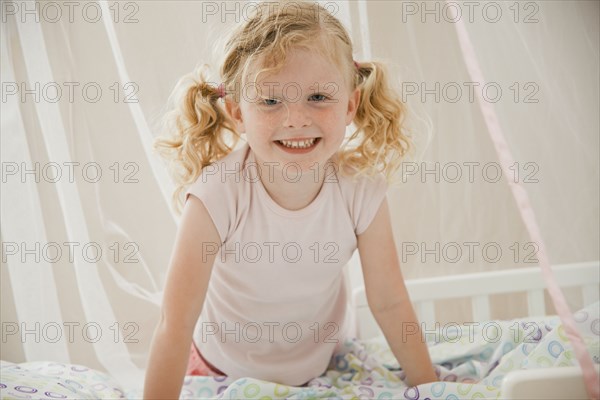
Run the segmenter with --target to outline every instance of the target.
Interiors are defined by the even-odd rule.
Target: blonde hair
[[[336,159],[339,171],[353,178],[383,172],[389,183],[401,164],[402,158],[412,145],[403,127],[405,107],[389,84],[388,73],[385,64],[376,61],[362,62],[355,67],[351,39],[342,24],[324,8],[316,3],[300,1],[259,2],[253,15],[242,25],[235,29],[226,44],[224,61],[220,71],[226,97],[232,95],[237,103],[251,64],[258,61],[263,68],[256,75],[268,71],[278,72],[284,65],[287,53],[293,48],[304,48],[318,53],[335,64],[344,75],[344,79],[351,91],[360,86],[361,98],[353,122],[357,128],[338,152]],[[182,192],[201,175],[202,169],[232,152],[241,138],[223,105],[219,104],[220,90],[207,82],[207,65],[202,66],[182,78],[169,98],[174,107],[164,115],[163,125],[171,137],[157,139],[154,146],[170,163],[171,171],[178,185],[172,197],[178,213],[183,203]],[[348,146],[354,141],[359,142],[355,147]],[[226,144],[228,136],[233,146]]]

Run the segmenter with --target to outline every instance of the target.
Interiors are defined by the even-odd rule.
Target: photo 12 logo
[[[523,23],[538,23],[540,6],[538,2],[530,1],[503,1],[499,2],[491,1],[463,1],[459,2],[453,1],[401,1],[401,19],[403,23],[415,21],[419,21],[423,23],[457,23],[461,21],[472,23],[476,22],[497,23],[504,19],[510,19],[514,24]]]
[[[90,81],[86,82],[66,81],[60,82],[41,82],[37,81],[32,83],[24,82],[7,81],[2,83],[2,103],[6,103],[10,100],[18,99],[21,103],[26,103],[29,101],[36,103],[57,103],[61,101],[71,103],[77,102],[92,103],[97,103],[101,101],[103,97],[115,103],[139,103],[137,96],[139,90],[139,85],[134,82],[127,82],[123,84],[119,82],[113,82],[108,85],[97,82]]]
[[[401,259],[402,263],[411,262],[432,263],[447,263],[452,264],[462,262],[471,263],[493,263],[504,262],[525,263],[534,264],[539,262],[536,256],[540,246],[534,242],[527,242],[523,243],[515,242],[505,245],[493,241],[487,242],[471,241],[473,242],[413,242],[407,241],[401,243]]]
[[[210,20],[217,21],[222,23],[231,22],[239,23],[242,21],[248,21],[255,16],[260,16],[263,12],[267,14],[271,14],[277,11],[287,14],[298,15],[314,11],[301,8],[300,2],[288,1],[270,1],[266,2],[246,1],[241,2],[237,1],[202,1],[201,19],[202,23],[206,23]],[[321,2],[314,1],[334,16],[339,12],[339,6],[335,1]]]
[[[31,22],[39,23],[43,21],[48,23],[69,22],[67,23],[82,22],[95,24],[101,21],[103,16],[107,16],[115,23],[138,23],[139,6],[137,2],[127,1],[115,1],[108,3],[106,8],[103,8],[101,2],[91,1],[64,1],[1,1],[0,11],[2,23],[6,23],[9,18],[14,18],[22,23]]]
[[[234,180],[236,184],[242,181],[250,183],[267,182],[271,183],[281,180],[290,183],[296,183],[306,176],[306,172],[302,173],[302,167],[297,162],[288,162],[282,163],[274,161],[263,162],[262,170],[259,166],[257,162],[248,162],[242,163],[236,162],[233,167],[227,169],[224,164],[213,163],[203,168],[201,178],[202,183],[205,183],[212,179],[218,178],[221,183],[225,183],[229,179]],[[320,182],[320,173],[324,174],[324,183],[338,183],[338,167],[332,162],[327,162],[323,164],[316,162],[309,166],[309,169],[312,173],[313,179],[315,183]]]
[[[485,322],[464,322],[461,324],[454,322],[442,324],[438,322],[432,325],[421,322],[420,324],[407,322],[402,322],[402,340],[406,343],[410,337],[420,335],[423,342],[446,343],[496,343],[503,339],[512,341],[516,343],[538,343],[542,338],[544,333],[537,323],[529,321],[516,321],[508,325],[502,322],[490,321]],[[548,327],[544,326],[545,330],[548,331]]]
[[[503,169],[500,163],[496,162],[463,161],[462,163],[454,162],[424,162],[419,163],[415,162],[402,162],[401,169],[402,183],[418,180],[421,183],[433,182],[438,183],[443,182],[452,184],[461,182],[470,183],[496,183],[500,182],[504,183],[503,177],[505,174],[507,180],[517,183],[539,183],[538,175],[540,168],[536,162],[514,162],[503,174]]]
[[[1,245],[3,263],[12,262],[19,263],[34,263],[39,264],[43,261],[50,264],[55,264],[59,262],[67,262],[73,264],[77,260],[92,264],[100,262],[102,260],[114,263],[139,263],[137,256],[139,249],[139,245],[134,242],[127,242],[123,243],[113,242],[106,247],[99,243],[95,242],[65,242],[61,243],[55,242],[36,242],[32,243],[3,241]]]
[[[134,322],[127,322],[123,324],[115,322],[108,326],[104,326],[96,322],[88,322],[84,323],[76,322],[63,322],[59,324],[58,322],[7,322],[3,321],[1,325],[2,327],[2,344],[8,343],[10,337],[15,337],[22,343],[30,342],[41,343],[56,343],[64,339],[69,343],[73,343],[80,339],[88,343],[94,343],[98,342],[104,338],[109,340],[111,339],[116,343],[121,341],[124,343],[139,343],[135,336],[139,330],[139,325]]]
[[[488,82],[482,85],[478,82],[467,81],[463,82],[441,82],[437,81],[433,82],[416,82],[404,81],[401,85],[402,101],[406,102],[411,99],[418,100],[422,103],[432,102],[439,103],[458,103],[462,102],[473,103],[478,99],[482,99],[485,103],[497,103],[504,97],[506,101],[517,104],[524,103],[531,103],[536,104],[540,102],[537,96],[540,89],[538,83],[532,81],[520,82],[512,82],[508,85],[504,86],[497,82]]]
[[[307,262],[318,263],[339,263],[340,261],[336,256],[339,251],[339,244],[335,242],[327,242],[323,243],[315,242],[307,244],[303,247],[300,243],[294,242],[250,242],[227,242],[222,245],[218,243],[210,242],[202,242],[202,256],[203,262],[207,262],[209,256],[219,255],[221,262],[225,262],[229,259],[232,262],[239,263],[242,261],[246,263],[268,263],[272,264],[283,260],[289,263]]]
[[[87,162],[83,163],[79,162],[67,161],[61,163],[55,162],[44,162],[46,163],[35,162],[31,163],[21,162],[6,161],[1,163],[1,183],[18,182],[23,183],[30,182],[41,183],[39,182],[52,183],[65,182],[72,183],[82,180],[87,183],[99,183],[103,178],[114,183],[138,183],[139,179],[136,176],[140,169],[138,164],[134,162],[113,162],[112,164],[103,166],[99,163],[95,162]]]
[[[316,343],[338,343],[338,338],[335,336],[339,330],[338,325],[334,322],[326,322],[324,323],[314,322],[309,325],[306,321],[302,323],[291,321],[286,323],[274,322],[249,322],[245,323],[235,322],[219,322],[221,323],[203,321],[199,325],[201,336],[201,342],[206,343],[209,337],[213,337],[223,343],[229,342],[236,343],[245,342],[249,343],[266,342],[272,343],[276,342],[296,343],[303,341],[312,340]]]

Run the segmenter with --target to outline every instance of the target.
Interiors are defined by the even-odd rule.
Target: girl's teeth
[[[301,141],[280,141],[284,146],[294,148],[305,148],[309,147],[313,145],[316,139],[314,138],[312,139]]]

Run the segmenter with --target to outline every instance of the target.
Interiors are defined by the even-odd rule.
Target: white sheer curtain
[[[154,125],[176,80],[200,63],[209,64],[218,83],[219,55],[211,51],[232,25],[252,11],[248,3],[187,1],[85,2],[70,6],[65,2],[3,2],[2,6],[2,305],[2,359],[15,362],[45,360],[76,363],[110,372],[128,386],[140,385],[178,221],[170,209],[171,182],[162,163],[150,150],[152,139],[160,134]],[[599,260],[599,95],[599,2],[593,1],[481,2],[322,1],[351,30],[358,62],[374,59],[388,61],[391,77],[412,111],[408,122],[415,135],[415,153],[404,165],[401,185],[392,188],[388,196],[404,277],[412,278],[534,266],[526,257],[536,249],[528,237],[504,176],[496,178],[499,164],[479,107],[469,90],[483,90],[470,83],[448,7],[460,9],[488,84],[485,94],[492,102],[515,160],[514,172],[529,194],[552,264]],[[524,296],[500,296],[493,302],[495,319],[523,316]],[[471,319],[467,302],[436,305],[443,322]],[[565,291],[571,309],[581,307],[581,293]],[[360,283],[360,267],[350,265],[354,284]]]

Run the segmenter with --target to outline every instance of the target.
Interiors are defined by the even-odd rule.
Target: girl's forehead
[[[269,70],[261,71],[260,67],[248,74],[247,82],[257,86],[266,87],[272,87],[275,89],[290,85],[304,87],[319,85],[333,84],[339,86],[344,83],[344,78],[341,72],[336,65],[329,63],[325,65],[310,65],[310,63],[302,63],[295,66],[285,65],[277,71]]]
[[[340,94],[345,86],[341,78],[333,76],[320,76],[315,75],[313,76],[300,77],[298,76],[293,79],[277,79],[273,77],[267,77],[256,82],[247,84],[250,92],[259,94],[264,97],[265,96],[282,95],[294,97],[308,94],[325,93],[334,97]]]
[[[315,79],[320,79],[324,78],[328,79],[342,75],[338,64],[332,55],[327,55],[316,49],[300,47],[287,50],[284,56],[278,56],[270,54],[261,56],[249,65],[249,71],[251,76],[259,75],[257,80],[266,79],[284,79],[291,76],[306,75],[310,76]]]
[[[282,86],[286,85],[307,86],[315,84],[337,83],[340,84],[343,82],[343,78],[340,74],[332,73],[315,73],[303,72],[298,74],[286,75],[266,75],[257,77],[257,79],[252,82],[258,86]]]

